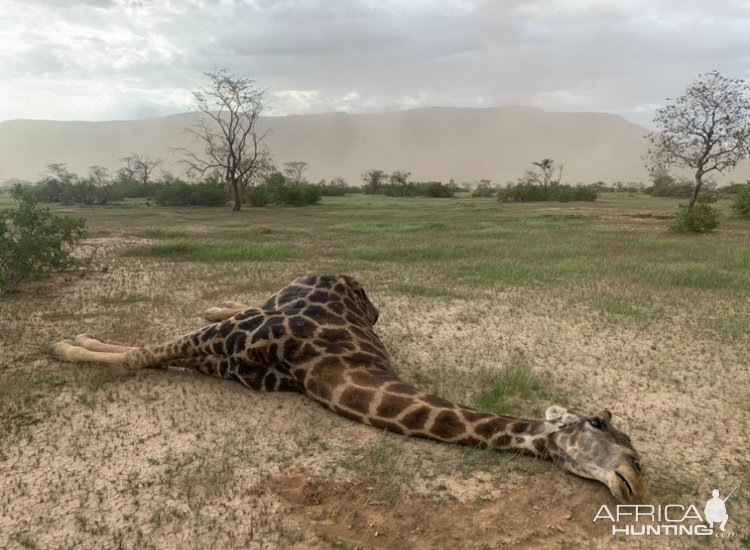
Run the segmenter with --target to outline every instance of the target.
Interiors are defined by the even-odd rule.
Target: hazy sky
[[[252,77],[268,90],[269,115],[336,111],[371,112],[426,106],[489,106],[524,104],[559,111],[606,111],[648,125],[653,107],[678,94],[700,73],[715,69],[735,78],[750,79],[750,1],[746,0],[329,0],[234,1],[228,0],[0,0],[0,120],[23,118],[70,120],[142,119],[191,109],[190,89],[201,84],[201,72],[222,67]]]

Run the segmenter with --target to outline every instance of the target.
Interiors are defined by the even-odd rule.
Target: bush
[[[737,193],[731,207],[734,214],[741,217],[750,218],[750,183],[746,183]]]
[[[482,197],[484,198],[497,196],[498,189],[495,185],[494,187],[491,182],[487,180],[481,180],[474,190],[470,193],[472,197]]]
[[[697,232],[701,233],[709,231],[717,227],[719,223],[719,215],[717,209],[705,203],[697,203],[691,209],[686,205],[680,205],[678,213],[676,218],[672,224],[671,229],[678,232]]]
[[[711,204],[717,202],[718,198],[718,193],[714,191],[706,191],[699,193],[697,198],[697,202],[703,204]]]
[[[19,204],[15,210],[7,209],[0,211],[0,294],[22,281],[38,278],[51,271],[64,269],[73,265],[75,261],[71,254],[73,246],[85,235],[85,219],[54,216],[47,208],[39,208],[33,194],[17,185],[11,192],[11,197]]]
[[[596,190],[592,187],[586,186],[581,186],[574,188],[572,201],[585,201],[592,202],[597,200],[598,194]]]
[[[291,206],[297,207],[315,204],[319,202],[321,197],[321,192],[318,187],[311,185],[293,186],[285,185],[276,187],[273,191],[273,202],[280,205]]]
[[[660,174],[654,178],[652,186],[645,189],[644,193],[654,196],[665,197],[689,198],[691,196],[694,183],[687,181],[677,181],[671,176],[667,174]]]
[[[165,184],[158,189],[154,196],[154,201],[161,206],[211,206],[216,207],[226,205],[229,199],[228,189],[224,184],[216,182],[206,182],[191,184],[180,181],[176,181]]]
[[[552,201],[564,202],[575,201],[595,201],[597,198],[597,191],[593,188],[589,186],[583,186],[573,187],[569,185],[557,185],[546,187],[529,183],[518,183],[498,193],[498,200],[504,202],[529,202]]]
[[[285,181],[275,181],[249,188],[245,190],[244,197],[245,201],[252,207],[257,207],[266,206],[270,204],[299,207],[315,204],[319,202],[323,193],[318,185],[312,185],[308,184],[297,186]]]
[[[269,205],[272,201],[272,194],[268,188],[264,186],[252,187],[245,190],[245,201],[252,207],[260,207]]]
[[[423,194],[428,197],[439,198],[453,198],[457,189],[457,185],[449,183],[445,185],[441,182],[433,181],[431,182],[427,182],[416,184],[423,190]]]
[[[361,193],[362,189],[358,187],[349,186],[343,178],[338,177],[332,179],[329,184],[322,180],[317,185],[321,192],[322,196],[343,196],[347,194],[357,193]]]
[[[722,187],[720,187],[716,190],[718,194],[722,197],[726,198],[735,196],[745,188],[750,185],[750,180],[746,183],[734,183],[734,182]]]
[[[535,202],[547,200],[547,192],[543,187],[526,183],[519,183],[502,190],[498,194],[498,201],[507,202]]]

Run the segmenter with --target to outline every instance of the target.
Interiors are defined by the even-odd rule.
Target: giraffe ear
[[[545,418],[547,421],[561,424],[568,424],[577,421],[579,417],[565,408],[557,405],[553,405],[548,408],[545,413]]]

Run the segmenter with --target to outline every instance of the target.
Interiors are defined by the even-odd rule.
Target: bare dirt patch
[[[311,479],[301,473],[271,478],[269,487],[291,505],[290,512],[299,518],[303,528],[326,542],[366,548],[493,548],[509,547],[547,548],[558,547],[562,543],[601,537],[606,534],[603,527],[597,527],[586,514],[586,501],[592,496],[585,491],[574,494],[556,489],[552,476],[546,475],[530,480],[521,491],[505,489],[493,497],[468,503],[416,495],[403,495],[394,499],[373,479],[361,479],[351,484]]]

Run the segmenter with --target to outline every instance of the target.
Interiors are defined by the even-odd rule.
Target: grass
[[[472,371],[457,371],[447,365],[419,374],[417,380],[420,385],[429,389],[433,393],[446,399],[498,414],[531,417],[539,417],[543,412],[543,405],[562,404],[565,400],[562,390],[543,380],[538,373],[534,372],[531,366],[521,353],[513,353],[501,368],[483,368]]]
[[[127,223],[133,235],[153,239],[157,242],[132,248],[131,255],[168,261],[222,262],[243,261],[284,261],[309,259],[307,270],[321,269],[328,265],[344,265],[350,272],[369,272],[384,262],[392,263],[402,284],[426,287],[418,278],[426,270],[438,285],[448,289],[456,279],[464,285],[569,287],[604,281],[612,287],[632,286],[736,293],[750,285],[750,253],[747,249],[748,223],[728,216],[728,204],[717,203],[724,214],[719,233],[701,236],[672,234],[667,231],[667,221],[651,217],[637,218],[631,214],[655,216],[673,213],[679,200],[609,194],[592,204],[501,204],[489,199],[402,199],[369,196],[327,197],[319,208],[309,209],[249,209],[236,213],[204,208],[167,209],[135,207],[125,209],[70,207],[63,210],[86,217],[95,232],[119,231]]]
[[[74,365],[45,365],[40,342],[88,330],[109,341],[160,342],[198,326],[198,312],[227,298],[255,303],[302,273],[348,273],[360,279],[382,312],[378,328],[401,376],[443,397],[500,414],[539,418],[548,404],[570,405],[586,411],[609,405],[641,450],[653,481],[652,502],[697,502],[705,498],[707,483],[746,482],[748,470],[727,473],[725,454],[742,466],[748,407],[746,368],[750,321],[746,310],[750,289],[750,222],[729,217],[726,203],[717,203],[723,214],[719,231],[706,235],[675,235],[666,228],[679,200],[607,194],[593,204],[501,204],[489,199],[407,199],[359,196],[328,198],[312,209],[263,208],[234,211],[207,208],[109,207],[54,207],[56,211],[87,217],[93,237],[113,238],[118,246],[99,245],[111,269],[79,279],[48,282],[44,292],[13,295],[1,305],[0,327],[11,345],[0,369],[0,458],[17,471],[28,465],[23,482],[3,486],[30,518],[12,544],[45,547],[43,519],[62,495],[83,494],[79,507],[90,523],[78,525],[55,517],[84,546],[98,546],[84,535],[100,527],[91,517],[109,517],[109,501],[127,525],[143,525],[143,534],[109,526],[99,545],[143,536],[143,547],[169,545],[174,533],[183,533],[198,545],[221,539],[226,547],[249,547],[261,540],[231,540],[233,526],[246,525],[254,505],[268,506],[269,539],[281,546],[290,540],[275,524],[277,501],[266,501],[264,475],[298,471],[314,480],[329,476],[352,486],[336,489],[339,500],[303,529],[320,534],[320,525],[355,526],[349,531],[332,531],[331,540],[356,548],[347,533],[363,534],[364,545],[404,545],[407,524],[399,517],[388,526],[392,535],[374,537],[369,511],[400,511],[419,485],[435,492],[412,524],[435,530],[432,512],[449,506],[446,498],[493,499],[512,483],[521,490],[537,470],[552,477],[554,466],[515,456],[406,440],[383,432],[364,444],[356,435],[360,429],[293,395],[248,394],[228,383],[157,371],[139,372],[131,384],[113,383],[109,369]],[[567,476],[554,479],[582,491],[596,491],[595,486]],[[295,521],[321,508],[301,506],[282,513]],[[730,513],[737,524],[748,515],[737,500]],[[122,234],[151,241],[120,246]],[[46,504],[36,492],[49,484]],[[436,547],[460,544],[445,537]],[[142,411],[146,425],[134,423]]]
[[[541,417],[542,410],[538,404],[543,401],[551,404],[550,400],[555,393],[551,387],[532,371],[530,365],[520,357],[517,357],[501,371],[486,375],[487,380],[479,385],[482,389],[474,401],[477,408],[500,414],[519,415],[527,413],[534,417]]]
[[[444,229],[445,225],[441,223],[428,222],[430,223],[373,223],[351,224],[340,224],[331,226],[328,231],[350,233],[376,235],[384,235],[395,234],[412,233],[420,231],[430,231]]]
[[[135,232],[134,235],[141,238],[156,239],[182,239],[190,237],[187,232],[177,231],[172,231],[164,229],[143,229]]]
[[[129,254],[136,256],[160,258],[171,261],[219,262],[238,261],[282,261],[299,257],[299,251],[295,246],[286,244],[258,243],[207,243],[177,242],[175,243],[159,243],[137,247],[131,250]]]
[[[747,335],[742,317],[730,311],[750,286],[750,223],[730,216],[728,200],[716,203],[722,214],[720,231],[707,235],[677,235],[667,231],[668,217],[675,212],[680,200],[606,193],[595,203],[534,203],[500,204],[493,200],[463,197],[454,199],[396,198],[363,195],[325,198],[319,207],[306,209],[262,208],[232,212],[208,208],[169,209],[131,205],[127,208],[101,207],[66,207],[59,210],[86,217],[94,235],[116,232],[127,226],[132,235],[154,239],[153,243],[131,247],[127,254],[153,261],[219,263],[264,262],[264,279],[272,287],[303,272],[342,272],[368,279],[368,285],[405,295],[440,300],[509,288],[536,289],[567,298],[620,322],[640,325],[677,316],[691,317],[699,330],[721,332],[722,338],[734,341]],[[712,309],[729,310],[729,319],[709,311],[697,313],[695,293],[700,293],[700,304],[712,304]],[[225,272],[239,291],[247,286],[233,271]],[[132,301],[140,301],[134,291]]]

